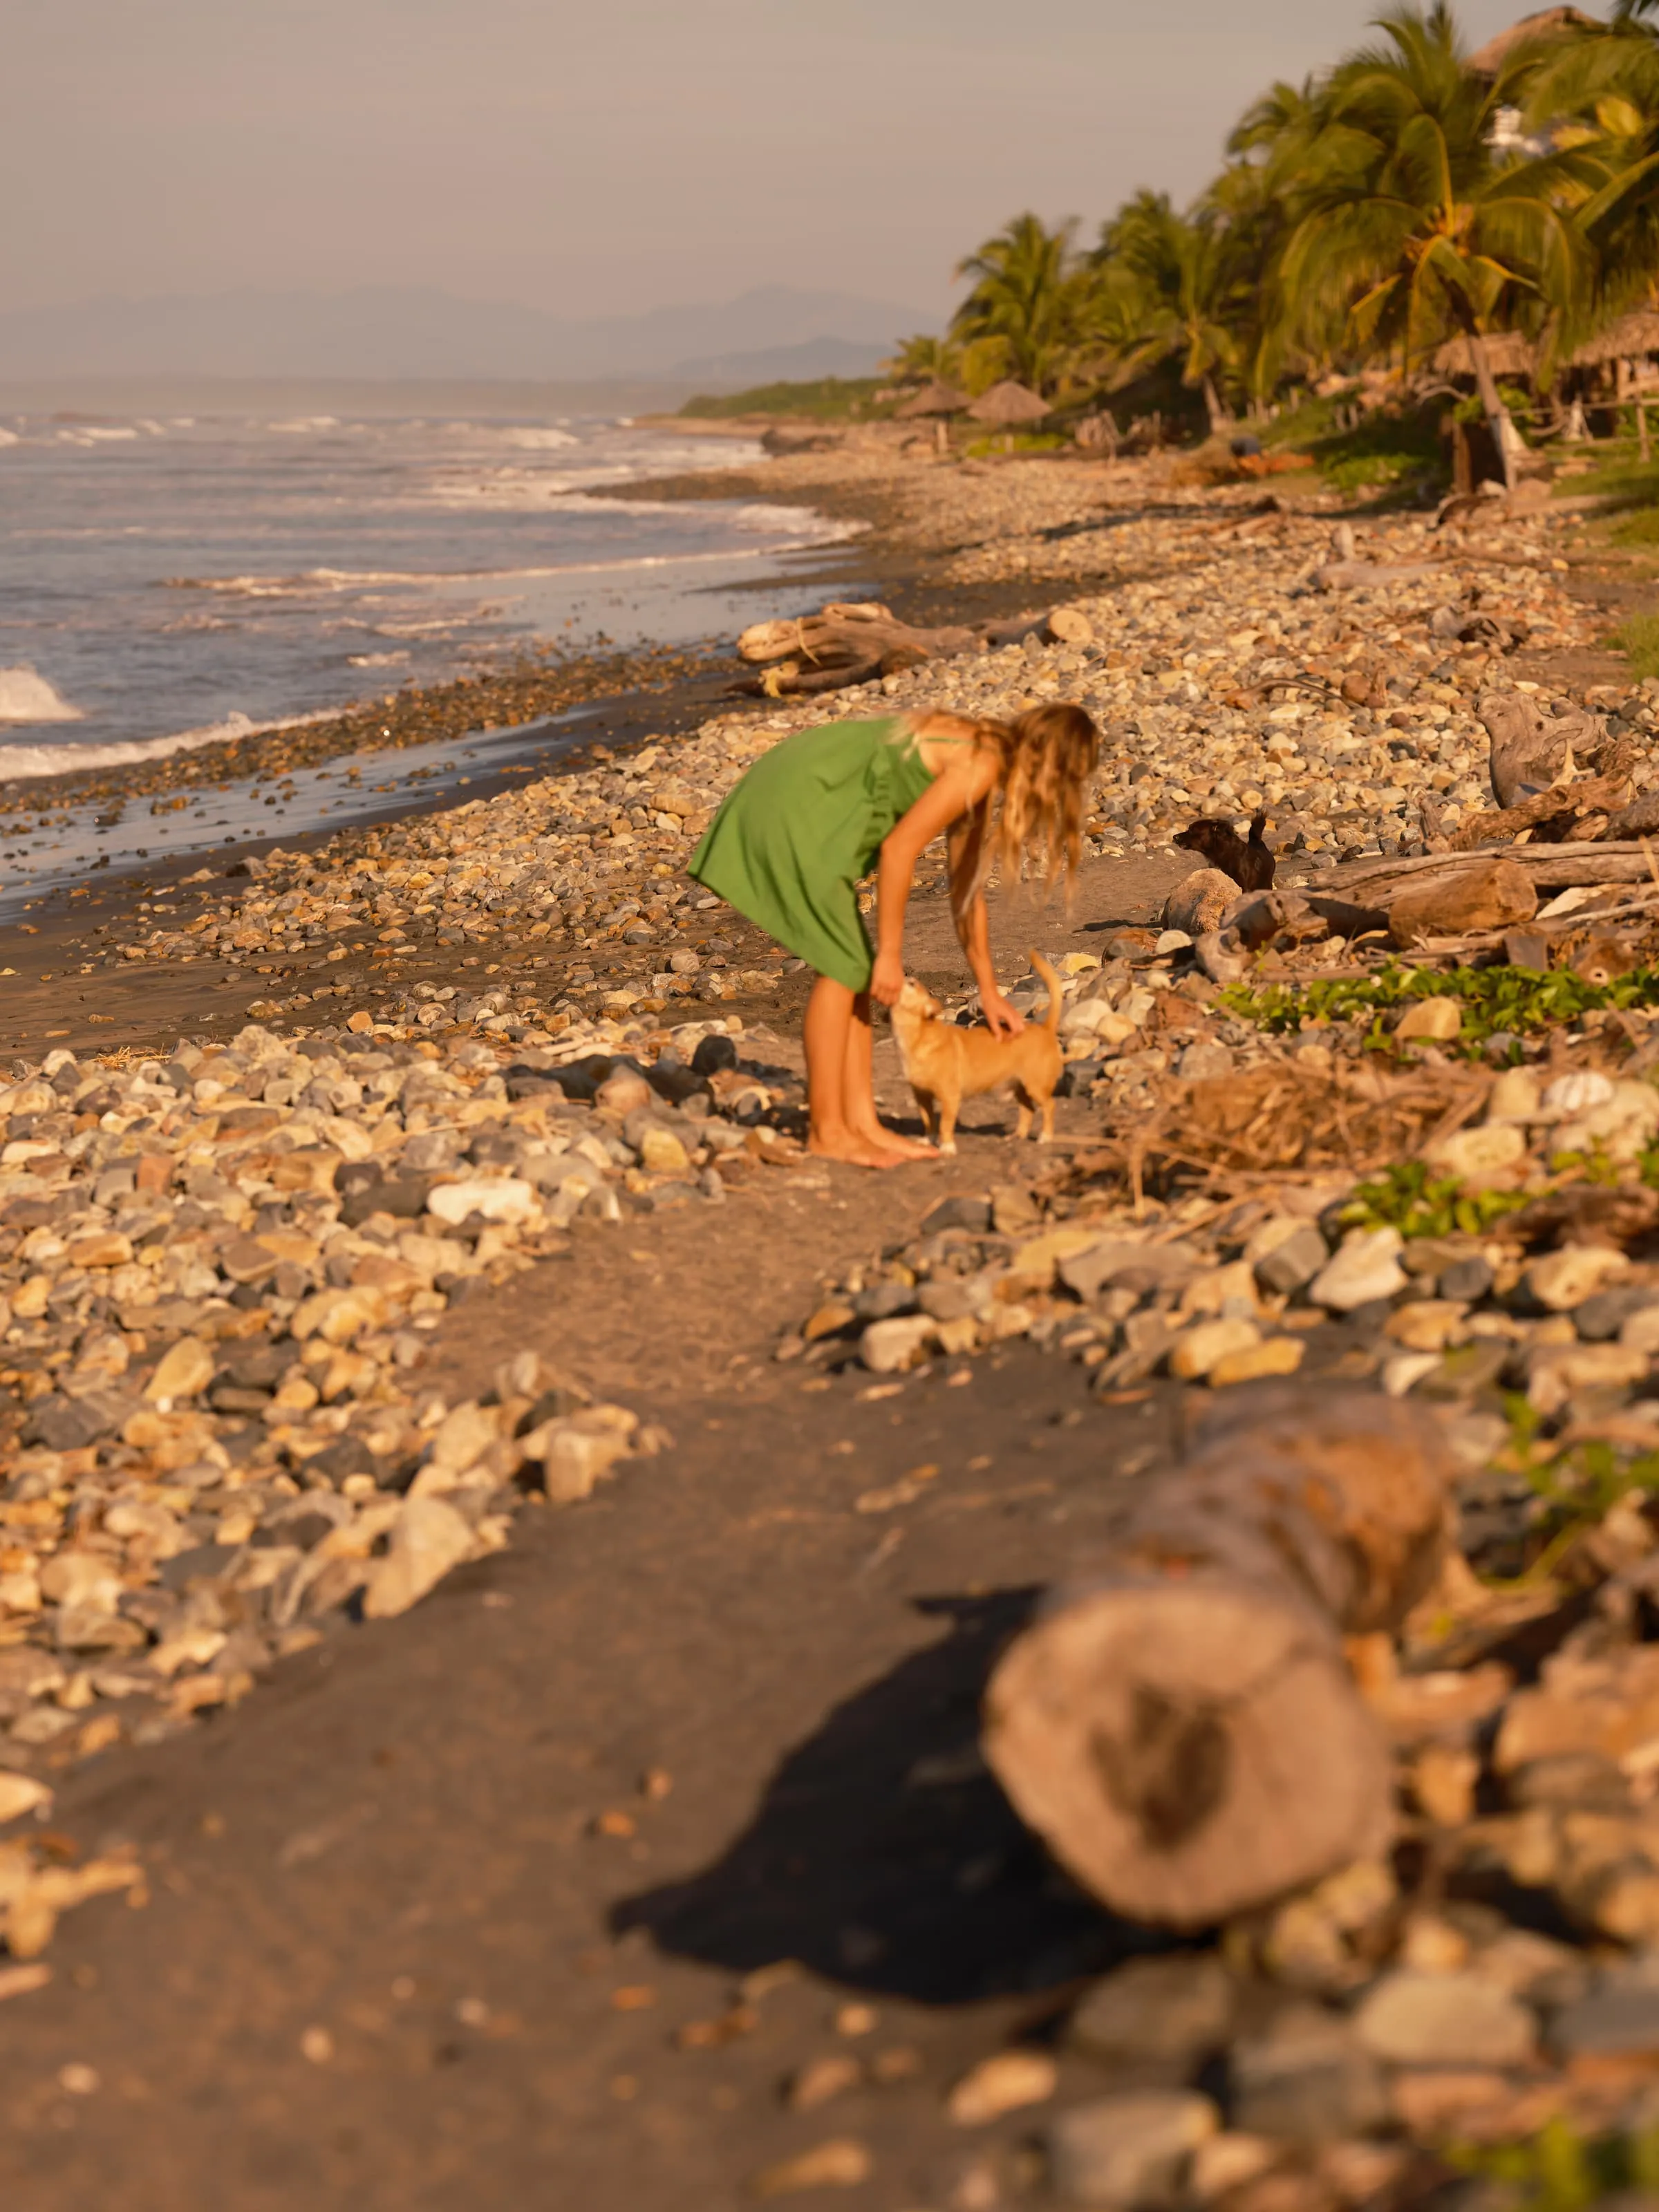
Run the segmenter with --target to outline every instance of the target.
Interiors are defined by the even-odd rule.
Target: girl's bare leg
[[[873,1040],[870,994],[862,992],[854,999],[844,1068],[844,1118],[855,1137],[899,1159],[936,1158],[934,1146],[908,1139],[884,1127],[878,1116],[873,1094]]]
[[[866,995],[862,1023],[855,1016],[855,994],[830,977],[819,975],[808,1003],[804,1027],[811,1130],[808,1146],[815,1154],[871,1167],[895,1166],[904,1157],[876,1120],[871,1073],[871,1041]],[[856,1125],[848,1118],[848,1103],[858,1096],[854,1071],[861,1067],[863,1110]]]

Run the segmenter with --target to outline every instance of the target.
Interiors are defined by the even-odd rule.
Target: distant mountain
[[[931,319],[914,310],[854,295],[775,285],[755,289],[730,301],[663,307],[637,315],[580,322],[515,304],[466,301],[434,289],[370,286],[334,295],[240,291],[220,295],[131,300],[108,296],[65,307],[0,312],[0,378],[177,374],[274,377],[590,379],[623,376],[750,382],[781,374],[862,374],[902,335],[928,325]],[[788,357],[790,368],[768,365]]]
[[[676,364],[670,373],[673,378],[692,382],[703,391],[738,390],[776,381],[798,381],[827,377],[860,378],[875,374],[882,359],[894,350],[893,338],[866,344],[840,337],[820,337],[797,344],[687,360]]]

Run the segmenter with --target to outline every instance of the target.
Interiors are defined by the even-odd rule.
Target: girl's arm
[[[951,879],[955,886],[975,872],[983,831],[982,806],[996,782],[995,760],[975,751],[945,770],[894,826],[881,847],[878,869],[878,939],[872,992],[883,1005],[895,1003],[903,984],[902,949],[904,919],[916,860],[936,836],[955,830],[950,840]],[[1004,1002],[995,983],[982,897],[975,897],[958,926],[958,933],[980,989],[982,1006],[995,1034],[1011,1034],[1024,1026],[1022,1018]]]
[[[981,1008],[994,1036],[1013,1035],[1025,1026],[1024,1018],[1005,1000],[999,988],[990,949],[988,916],[982,890],[968,890],[978,876],[986,821],[984,807],[976,807],[956,826],[949,840],[953,916],[963,951],[979,989]]]

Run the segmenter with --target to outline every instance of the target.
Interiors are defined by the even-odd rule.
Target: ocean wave
[[[72,428],[60,429],[58,434],[58,441],[87,447],[105,443],[137,441],[139,431],[131,426],[82,425]]]
[[[264,426],[268,431],[292,434],[305,434],[341,428],[339,419],[331,416],[322,415],[270,421]]]
[[[50,683],[28,665],[0,668],[0,723],[46,723],[82,720],[82,711],[65,701]]]
[[[18,434],[0,427],[0,447],[7,447],[15,445],[21,442]]]
[[[550,428],[513,428],[504,433],[506,442],[513,447],[532,450],[544,450],[574,446],[581,442],[574,434],[566,430]]]
[[[233,711],[218,723],[155,738],[98,744],[0,744],[0,778],[32,779],[80,769],[122,766],[155,759],[219,743],[332,719],[339,709],[327,709],[313,714],[257,723],[239,711]]]

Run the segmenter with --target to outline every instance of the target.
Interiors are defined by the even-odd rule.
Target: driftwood
[[[1358,559],[1329,562],[1313,571],[1312,582],[1321,591],[1414,582],[1445,576],[1444,567],[1437,563],[1395,564],[1368,562]]]
[[[799,617],[772,619],[750,626],[739,635],[737,650],[741,659],[766,667],[765,676],[734,687],[742,692],[777,696],[836,690],[941,658],[1016,642],[1035,634],[1048,642],[1087,643],[1094,638],[1093,624],[1079,608],[1064,605],[975,629],[955,625],[927,629],[906,623],[878,602],[831,603],[817,613]]]
[[[1525,872],[1539,893],[1579,886],[1652,881],[1650,846],[1632,840],[1589,844],[1534,844],[1506,848],[1502,857]],[[1481,855],[1432,854],[1405,858],[1385,856],[1345,864],[1333,878],[1314,879],[1361,903],[1390,908],[1407,884],[1439,877],[1449,882],[1468,871],[1485,865]]]
[[[1453,851],[1470,851],[1530,831],[1540,842],[1595,842],[1628,799],[1630,787],[1627,773],[1608,776],[1593,776],[1556,785],[1501,810],[1478,814],[1463,822],[1449,842]]]
[[[1142,1920],[1194,1928],[1258,1905],[1386,1846],[1392,1825],[1389,1747],[1344,1662],[1342,1637],[1395,1628],[1433,1580],[1443,1550],[1454,1460],[1430,1415],[1399,1401],[1288,1386],[1219,1411],[1194,1459],[1151,1487],[1132,1510],[1097,1578],[1055,1592],[1037,1622],[1009,1647],[988,1686],[982,1735],[986,1756],[1016,1808],[1073,1875],[1115,1911]]]
[[[1546,718],[1526,693],[1508,692],[1488,694],[1478,702],[1478,712],[1490,738],[1490,781],[1498,807],[1508,811],[1571,781],[1576,760],[1587,763],[1606,743],[1606,724],[1583,709]],[[1604,770],[1613,765],[1597,760],[1593,764]]]
[[[1469,931],[1498,929],[1531,920],[1538,906],[1537,890],[1530,877],[1507,857],[1481,859],[1460,871],[1430,874],[1407,884],[1388,905],[1389,933],[1395,945],[1405,948],[1431,938],[1459,936]]]

